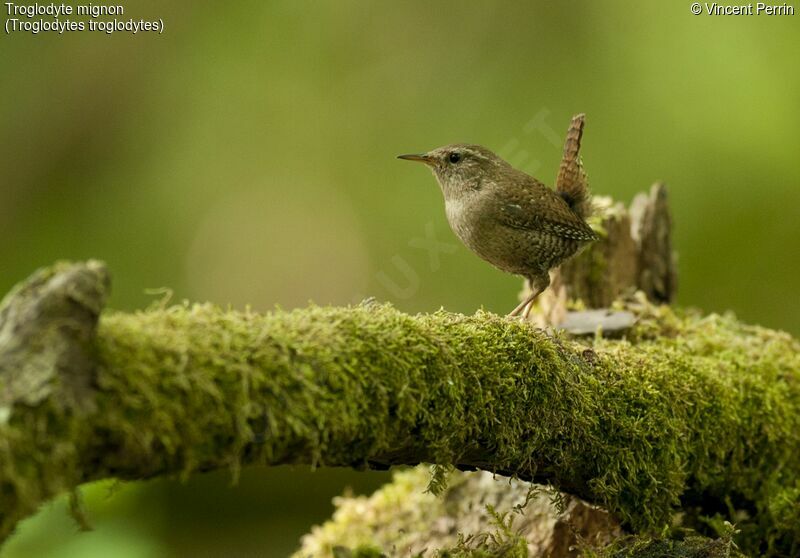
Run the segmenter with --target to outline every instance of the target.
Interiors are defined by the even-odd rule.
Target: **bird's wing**
[[[580,241],[590,241],[598,238],[595,232],[577,215],[571,210],[565,201],[551,190],[537,181],[534,188],[530,188],[510,198],[505,198],[500,202],[497,214],[499,222],[504,226],[522,230],[528,230],[551,234],[555,236]]]

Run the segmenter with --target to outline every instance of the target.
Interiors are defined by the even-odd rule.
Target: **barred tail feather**
[[[588,182],[579,154],[585,119],[585,114],[578,114],[573,117],[567,133],[562,160],[556,182],[556,192],[565,200],[572,210],[585,220],[592,212],[591,197],[588,186]]]

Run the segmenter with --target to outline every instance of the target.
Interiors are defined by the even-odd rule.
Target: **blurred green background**
[[[154,299],[145,289],[171,287],[176,297],[265,310],[308,303],[347,304],[371,295],[411,312],[445,309],[469,313],[481,306],[502,313],[512,308],[521,282],[490,267],[459,245],[446,225],[439,188],[425,168],[394,160],[395,155],[459,141],[482,143],[551,184],[560,155],[559,144],[572,113],[587,112],[584,160],[595,192],[627,201],[659,178],[669,183],[680,262],[680,303],[718,312],[731,310],[744,320],[800,334],[800,172],[798,168],[800,109],[800,17],[692,16],[689,2],[578,1],[517,3],[340,2],[125,2],[126,17],[164,18],[165,34],[3,35],[0,39],[0,236],[0,291],[57,258],[107,260],[114,275],[113,308],[140,309]],[[388,477],[377,473],[278,469],[247,471],[236,488],[225,474],[199,476],[184,484],[167,480],[119,486],[105,483],[84,490],[88,513],[96,531],[79,535],[61,500],[47,506],[0,551],[1,558],[30,556],[61,557],[285,556],[305,531],[331,513],[330,498],[348,487],[368,493]],[[433,259],[423,247],[433,240],[449,247]]]

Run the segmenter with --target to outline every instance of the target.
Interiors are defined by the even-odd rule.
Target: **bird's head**
[[[422,154],[399,155],[400,159],[422,162],[431,168],[439,183],[446,199],[451,199],[472,191],[478,191],[489,182],[496,182],[500,173],[509,168],[509,164],[489,150],[481,146],[468,144],[453,144],[438,148]]]

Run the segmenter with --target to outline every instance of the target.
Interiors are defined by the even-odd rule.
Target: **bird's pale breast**
[[[542,232],[507,227],[497,219],[497,209],[492,199],[487,199],[489,194],[477,194],[446,201],[446,212],[449,223],[454,232],[464,244],[479,256],[501,270],[511,273],[528,276],[547,271],[577,251],[581,244],[577,241]]]

